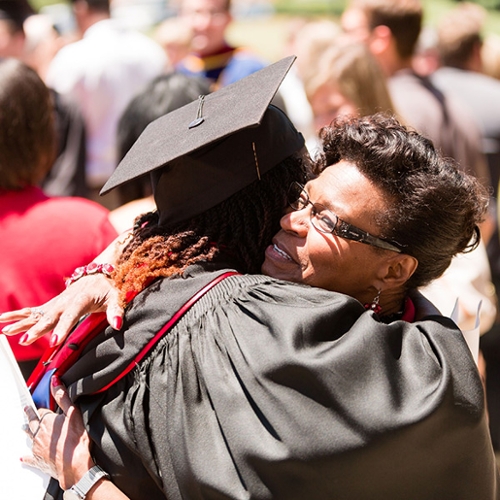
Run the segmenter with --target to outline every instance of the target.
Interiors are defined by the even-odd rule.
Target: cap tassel
[[[258,179],[260,182],[261,178],[259,166],[258,159],[256,151],[255,142],[252,142],[252,144],[254,155],[255,163]]]

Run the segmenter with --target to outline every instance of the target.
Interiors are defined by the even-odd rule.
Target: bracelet
[[[109,479],[110,476],[99,466],[95,465],[74,485],[63,493],[63,500],[85,500],[91,489],[102,479]]]
[[[110,277],[114,270],[114,266],[108,263],[100,264],[93,262],[85,266],[79,267],[75,269],[73,273],[70,277],[66,279],[65,284],[67,288],[73,283],[79,279],[85,276],[95,274],[103,274]]]

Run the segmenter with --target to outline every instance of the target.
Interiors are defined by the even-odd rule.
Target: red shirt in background
[[[91,201],[74,197],[48,197],[37,187],[30,187],[20,191],[0,191],[0,312],[4,312],[41,305],[65,289],[65,278],[70,276],[75,268],[87,264],[116,238],[117,234],[108,219],[108,210]],[[48,338],[41,339],[30,346],[18,346],[19,336],[9,337],[16,358],[21,361],[38,359],[48,345]]]

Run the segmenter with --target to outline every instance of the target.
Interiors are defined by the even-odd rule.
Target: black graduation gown
[[[475,364],[460,331],[450,319],[436,316],[413,324],[401,321],[385,324],[351,297],[259,276],[235,276],[225,279],[198,302],[136,368],[104,393],[92,394],[107,383],[188,298],[218,274],[217,265],[191,267],[182,278],[158,280],[133,300],[120,333],[108,327],[62,378],[82,412],[91,437],[95,461],[111,474],[113,482],[133,500],[179,499],[394,500],[487,500],[500,498],[497,488],[498,474],[485,418],[484,395]],[[46,498],[62,498],[53,481]]]

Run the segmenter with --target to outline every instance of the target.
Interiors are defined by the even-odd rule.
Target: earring
[[[376,314],[380,314],[382,308],[379,303],[380,300],[381,290],[378,290],[377,294],[374,298],[371,304],[367,302],[364,306],[366,310],[371,310]]]

